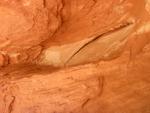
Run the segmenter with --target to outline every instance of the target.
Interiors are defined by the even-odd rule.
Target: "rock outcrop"
[[[150,78],[149,80],[150,70],[150,0],[1,0],[0,3],[0,82],[0,113],[124,113],[150,113]]]

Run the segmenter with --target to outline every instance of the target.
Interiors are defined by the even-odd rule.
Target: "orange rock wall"
[[[150,0],[1,0],[0,3],[0,65],[0,113],[150,113],[150,76],[150,20]]]

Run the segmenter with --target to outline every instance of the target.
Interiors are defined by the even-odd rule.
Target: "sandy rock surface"
[[[150,61],[150,0],[1,0],[0,3],[0,84],[0,113],[150,113]]]

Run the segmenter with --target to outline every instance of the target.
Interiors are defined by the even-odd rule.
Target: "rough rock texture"
[[[0,14],[1,18],[0,37],[0,51],[2,55],[1,65],[28,63],[46,64],[55,66],[74,65],[84,63],[91,61],[95,61],[113,58],[110,54],[117,54],[115,52],[121,51],[120,48],[122,48],[125,44],[128,39],[128,36],[135,36],[138,29],[149,20],[149,13],[148,15],[149,7],[149,1],[121,0],[100,0],[96,1],[92,0],[57,0],[59,1],[53,0],[18,0],[20,1],[14,0],[9,1],[7,0],[2,0],[0,3]],[[117,34],[118,29],[122,35],[121,37],[118,32]],[[89,51],[89,48],[93,48],[92,52]],[[94,53],[99,53],[95,58]],[[112,37],[112,41],[108,41],[110,37]],[[78,61],[78,57],[80,57],[82,61]],[[87,59],[87,57],[89,58],[89,53],[91,60]],[[101,46],[97,48],[96,45],[101,45]],[[88,60],[83,61],[84,58]],[[112,55],[117,56],[119,55]]]
[[[150,0],[1,0],[0,3],[0,84],[0,113],[150,113],[150,61]]]

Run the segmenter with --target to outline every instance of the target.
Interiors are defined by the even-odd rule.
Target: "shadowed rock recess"
[[[0,113],[150,113],[150,30],[150,0],[0,0]]]

